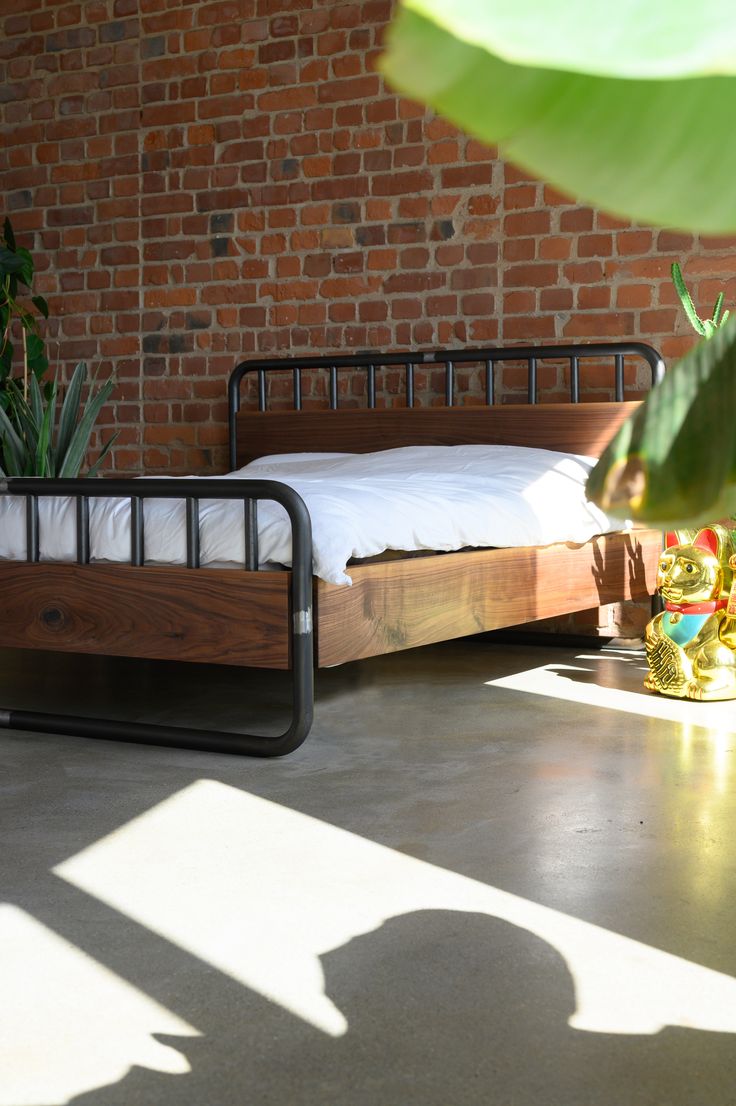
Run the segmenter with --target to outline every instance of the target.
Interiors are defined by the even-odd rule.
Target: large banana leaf
[[[722,235],[736,231],[736,127],[732,123],[736,98],[736,4],[731,0],[701,0],[696,12],[690,0],[483,0],[404,0],[389,35],[381,67],[394,89],[427,103],[467,131],[499,148],[503,155],[570,194],[627,219]],[[732,319],[676,366],[609,446],[590,477],[588,494],[613,514],[670,527],[712,520],[736,511],[736,320]]]
[[[665,527],[692,526],[736,513],[736,440],[730,413],[736,412],[736,318],[732,318],[711,338],[702,340],[689,354],[679,361],[610,443],[590,477],[587,491],[592,499],[615,516]]]
[[[503,155],[570,194],[623,217],[640,221],[718,234],[736,231],[736,129],[733,124],[736,82],[736,5],[730,0],[703,0],[695,14],[692,3],[678,0],[574,0],[406,0],[391,29],[380,67],[394,89],[429,104],[467,131],[500,148]]]

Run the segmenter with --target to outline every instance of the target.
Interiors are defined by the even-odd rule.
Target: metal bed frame
[[[315,654],[312,609],[312,568],[311,523],[307,508],[297,493],[280,482],[255,479],[175,479],[120,480],[10,478],[0,481],[0,494],[24,497],[26,505],[27,564],[40,562],[39,496],[73,497],[76,501],[77,565],[90,563],[90,498],[126,498],[130,501],[131,541],[130,565],[145,572],[144,499],[165,498],[185,501],[187,569],[200,569],[199,501],[205,499],[242,500],[244,515],[244,564],[246,572],[258,571],[257,501],[270,499],[285,507],[292,529],[293,566],[290,572],[290,599],[289,654],[292,688],[292,715],[287,729],[278,736],[198,729],[139,722],[0,708],[0,728],[81,736],[209,751],[266,757],[285,755],[300,746],[309,732],[313,720]],[[543,359],[568,362],[570,370],[570,403],[580,403],[581,362],[613,358],[613,390],[616,402],[624,401],[624,358],[637,357],[649,367],[652,385],[662,378],[665,365],[656,350],[642,343],[602,343],[585,345],[503,347],[391,354],[363,353],[348,355],[269,359],[240,362],[232,372],[228,385],[231,470],[239,463],[237,425],[242,383],[249,375],[257,379],[258,411],[264,414],[268,408],[268,373],[291,373],[293,410],[302,410],[303,372],[326,373],[329,408],[335,411],[339,405],[338,370],[365,371],[367,408],[377,408],[377,372],[384,368],[404,369],[406,408],[415,406],[415,370],[425,366],[444,366],[444,405],[450,409],[456,402],[456,365],[481,365],[485,374],[485,404],[492,407],[496,401],[494,367],[501,362],[520,361],[527,365],[527,404],[538,403],[538,362]],[[52,603],[36,613],[46,627],[53,628],[64,616]]]

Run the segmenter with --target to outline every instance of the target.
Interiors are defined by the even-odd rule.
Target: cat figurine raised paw
[[[736,644],[733,616],[727,615],[728,595],[732,575],[724,530],[709,527],[699,531],[692,541],[680,541],[675,533],[666,534],[666,547],[660,559],[657,577],[657,586],[666,607],[650,621],[645,631],[645,643],[649,672],[644,687],[668,696],[698,700],[719,700],[736,698],[736,654],[730,643]]]

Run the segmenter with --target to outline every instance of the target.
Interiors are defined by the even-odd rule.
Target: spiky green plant
[[[722,313],[724,298],[724,292],[719,293],[710,319],[702,319],[698,316],[692,299],[685,283],[679,263],[674,262],[671,267],[672,280],[686,314],[691,324],[699,335],[708,338],[712,337],[716,330],[726,322],[730,314],[729,309]]]
[[[86,364],[80,363],[76,367],[69,385],[65,390],[59,409],[59,383],[54,379],[46,396],[43,392],[35,375],[31,374],[27,400],[17,382],[8,381],[12,418],[0,407],[0,476],[75,477],[79,475],[88,451],[93,428],[103,406],[110,396],[115,383],[111,376],[95,391],[93,377],[86,398],[84,392],[88,374]],[[87,471],[86,476],[96,476],[117,435],[106,441],[97,460]]]

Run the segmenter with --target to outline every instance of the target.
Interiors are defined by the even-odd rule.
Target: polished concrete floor
[[[314,730],[303,747],[287,759],[267,761],[0,730],[0,1106],[414,1106],[680,1106],[735,1106],[736,1097],[736,704],[687,704],[643,693],[640,653],[510,646],[475,639],[321,672]],[[247,725],[258,709],[273,721],[286,693],[281,676],[134,662],[0,652],[0,706],[126,715],[189,724]]]

